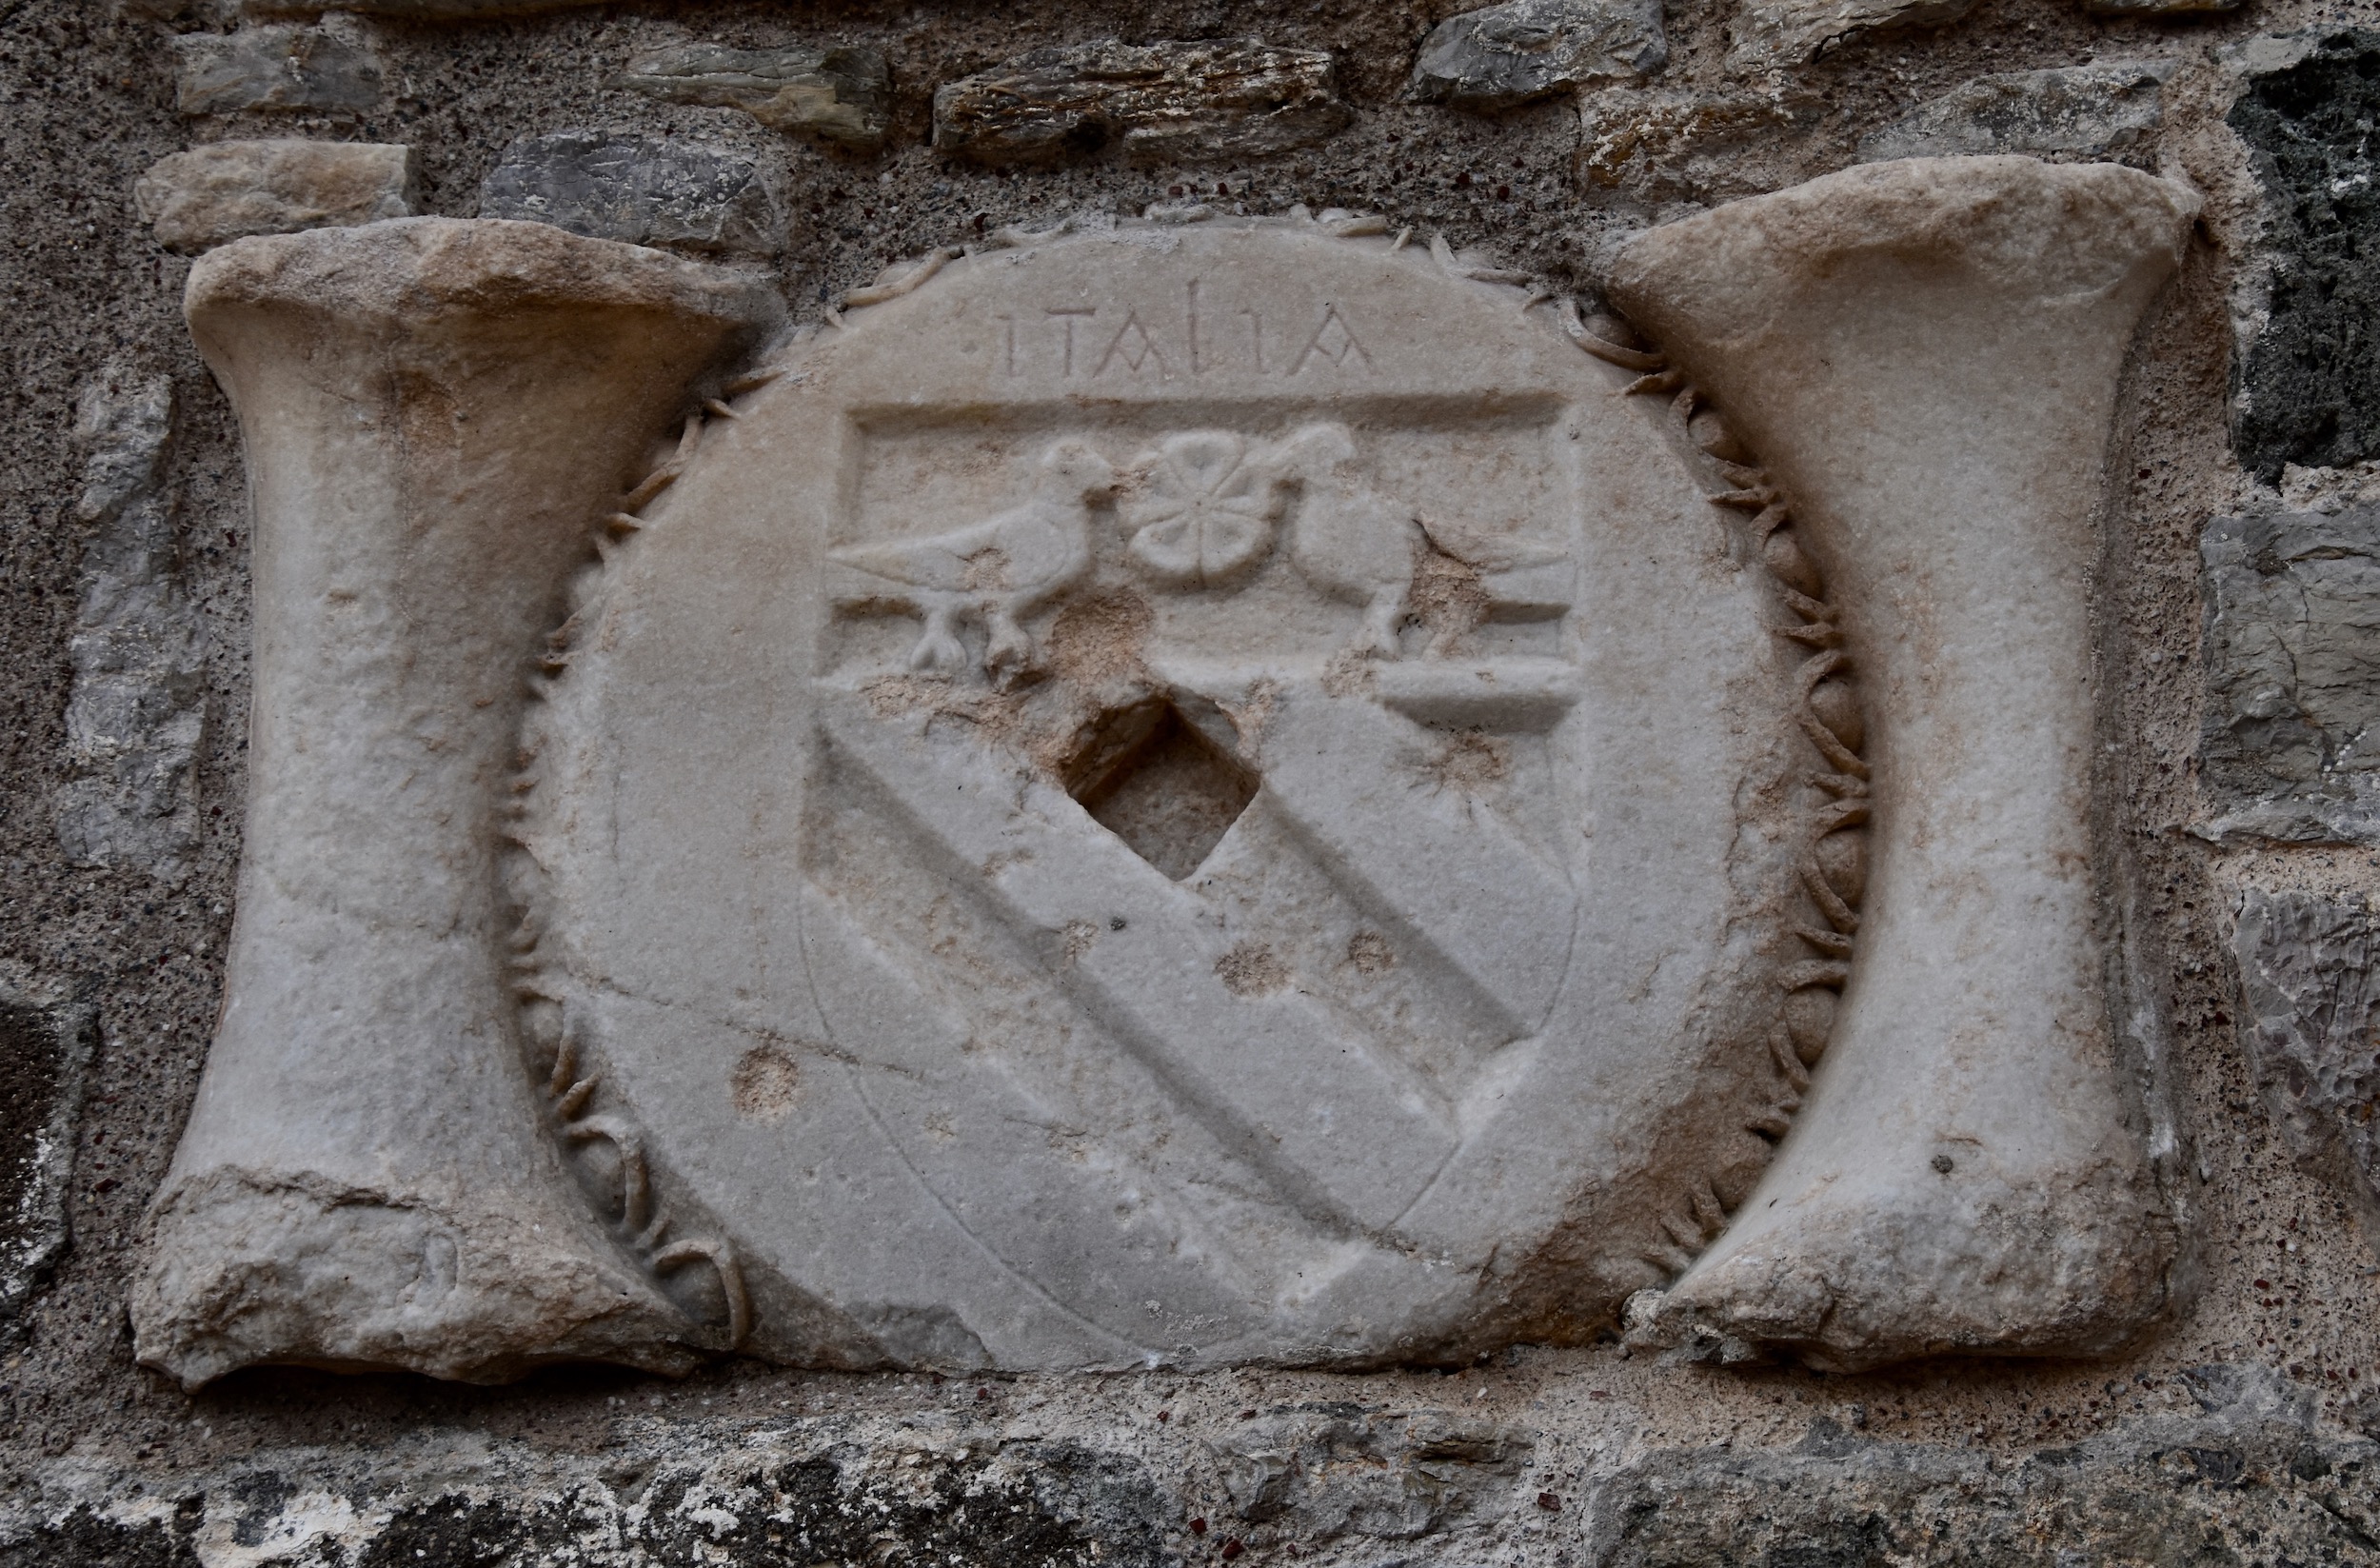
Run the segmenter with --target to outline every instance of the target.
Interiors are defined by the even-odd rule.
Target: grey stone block
[[[2208,835],[2313,843],[2380,841],[2380,507],[2367,506],[2330,514],[2293,513],[2215,519],[2202,537],[2206,693],[2201,723],[2201,783],[2216,813]]]
[[[1479,111],[1502,110],[1581,86],[1641,80],[1664,68],[1668,55],[1659,0],[1513,0],[1439,22],[1421,47],[1410,80],[1413,98]]]
[[[869,49],[816,49],[738,50],[710,44],[692,44],[648,52],[632,60],[616,84],[666,102],[739,109],[771,129],[807,133],[842,146],[869,151],[883,143],[890,102],[889,71],[883,54]]]
[[[2380,249],[2380,149],[2370,129],[2380,111],[2380,32],[2343,30],[2291,40],[2263,40],[2238,56],[2244,86],[2227,119],[2249,147],[2266,196],[2265,255],[2270,265],[2259,326],[2239,357],[2232,438],[2241,463],[2270,483],[2288,466],[2340,466],[2380,456],[2380,271],[2370,260]]]
[[[1518,1503],[1518,1478],[1528,1467],[1536,1444],[1532,1434],[1436,1410],[1391,1414],[1339,1400],[1289,1407],[1236,1423],[1208,1443],[1236,1516],[1255,1525],[1278,1521],[1282,1533],[1311,1541],[1352,1536],[1403,1541],[1493,1522]]]
[[[75,517],[82,524],[104,524],[116,518],[136,496],[154,488],[160,478],[169,444],[174,411],[171,384],[164,378],[144,376],[120,366],[112,367],[84,389],[77,406],[76,440],[84,450],[83,487],[76,501]]]
[[[2084,0],[2083,10],[2096,15],[2125,17],[2182,16],[2236,11],[2245,4],[2245,0]]]
[[[588,8],[607,0],[339,0],[338,9],[348,13],[389,17],[408,21],[475,21]],[[241,13],[251,16],[276,16],[291,14],[314,14],[323,9],[322,0],[240,0]]]
[[[161,478],[173,420],[170,384],[117,368],[104,374],[81,395],[77,431],[87,449],[85,487],[77,507],[78,520],[96,526],[84,558],[83,600],[69,648],[76,675],[67,709],[67,760],[55,804],[60,845],[77,864],[129,868],[175,883],[185,874],[198,833],[194,769],[207,726],[203,629],[179,583],[173,524],[175,499]]]
[[[38,1483],[0,1494],[0,1568],[198,1568],[216,1540],[294,1547],[248,1561],[366,1568],[545,1567],[667,1568],[733,1563],[758,1568],[896,1562],[1039,1568],[1180,1568],[1180,1509],[1141,1457],[1066,1440],[1005,1438],[996,1429],[929,1411],[861,1431],[843,1421],[801,1420],[730,1431],[656,1422],[615,1423],[599,1455],[543,1456],[505,1439],[426,1454],[420,1447],[268,1449],[200,1475],[147,1476],[91,1463],[45,1465]],[[1224,1537],[1219,1530],[1200,1557],[1211,1559]]]
[[[1729,27],[1732,45],[1726,63],[1738,72],[1805,65],[1866,35],[1941,27],[1965,18],[1978,0],[1744,0]]]
[[[1524,1449],[1418,1459],[1403,1475],[1351,1449],[1298,1448],[1326,1472],[1279,1471],[1283,1498],[1397,1497],[1396,1507],[1355,1511],[1344,1533],[1320,1530],[1330,1514],[1300,1505],[1245,1518],[1233,1468],[1210,1503],[1216,1470],[1139,1436],[1112,1443],[1019,1435],[1014,1421],[920,1401],[898,1416],[695,1421],[609,1412],[585,1448],[475,1432],[465,1441],[256,1447],[206,1466],[142,1468],[81,1456],[25,1464],[29,1483],[0,1499],[0,1568],[169,1568],[224,1560],[214,1542],[293,1543],[276,1563],[564,1564],[616,1568],[873,1562],[998,1564],[1002,1568],[1150,1568],[1185,1563],[1320,1561],[1351,1568],[1547,1564],[1625,1568],[2078,1568],[2084,1565],[2352,1564],[2371,1561],[2380,1444],[2316,1421],[2313,1391],[2258,1364],[2215,1364],[2180,1373],[2178,1409],[2133,1417],[2077,1443],[2019,1454],[1870,1439],[1821,1417],[1796,1448],[1637,1449],[1620,1430],[1546,1464]],[[1411,1523],[1434,1505],[1432,1468],[1499,1465],[1497,1506],[1416,1535]],[[1349,1403],[1272,1409],[1240,1424],[1397,1425],[1400,1419]],[[1443,1417],[1414,1411],[1408,1431]]]
[[[87,1070],[97,1040],[96,1015],[89,1006],[41,999],[0,987],[0,1344],[9,1341],[27,1302],[69,1244],[66,1201]]]
[[[2380,1059],[2373,1047],[2380,1027],[2380,919],[2362,902],[2250,887],[2244,895],[2233,938],[2246,1010],[2240,1031],[2262,1095],[2293,1155],[2347,1186],[2368,1212],[2380,1212],[2380,1130],[2371,1120],[2380,1097]]]
[[[382,87],[381,65],[367,40],[327,28],[272,25],[248,28],[229,34],[191,33],[171,39],[177,69],[177,110],[187,116],[251,110],[367,111],[377,104]]]
[[[1658,1451],[1622,1468],[1597,1497],[1589,1561],[1598,1568],[1713,1568],[1719,1563],[1810,1568],[1893,1563],[1916,1568],[2076,1568],[2081,1564],[2366,1563],[2380,1518],[2372,1498],[2380,1446],[2316,1428],[2311,1393],[2265,1367],[2222,1365],[2183,1374],[2203,1413],[2138,1419],[2070,1447],[2042,1449],[2013,1459],[1977,1451],[1866,1440],[1822,1419],[1796,1451],[1714,1449]]]
[[[1259,42],[1160,42],[1139,47],[1105,41],[1034,51],[996,69],[945,85],[935,95],[933,144],[937,151],[987,164],[1050,164],[1121,145],[1128,158],[1140,163],[1233,161],[1265,156],[1316,144],[1342,129],[1354,116],[1339,96],[1334,64],[1327,52],[1275,48]]]
[[[1998,73],[1976,78],[1860,140],[1858,158],[1865,163],[1903,158],[2014,153],[2054,158],[2110,158],[2140,164],[2146,137],[2161,124],[2160,90],[2176,68],[2168,61],[2122,61],[2050,69]]]
[[[166,248],[190,255],[246,236],[364,224],[410,214],[413,170],[411,149],[393,145],[268,139],[215,143],[164,158],[137,182],[135,207]]]
[[[783,249],[786,236],[786,216],[761,166],[753,159],[715,146],[604,130],[571,129],[513,140],[483,185],[478,216],[544,222],[583,236],[724,256],[765,256]]]

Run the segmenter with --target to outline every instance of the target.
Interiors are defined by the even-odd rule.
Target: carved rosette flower
[[[1272,479],[1242,438],[1226,432],[1206,431],[1172,436],[1140,464],[1150,474],[1142,491],[1119,508],[1132,558],[1157,580],[1174,586],[1215,586],[1229,580],[1260,560],[1272,545],[1275,516]]]

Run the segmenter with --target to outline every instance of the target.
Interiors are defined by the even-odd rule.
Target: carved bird
[[[907,660],[910,668],[954,675],[968,663],[959,628],[970,617],[984,625],[988,637],[982,668],[995,677],[1031,664],[1035,646],[1017,620],[1076,581],[1092,560],[1090,504],[1117,484],[1113,466],[1087,444],[1071,438],[1055,442],[1041,457],[1030,497],[1010,510],[942,534],[849,546],[830,552],[835,561],[909,590],[894,597],[909,603],[924,620],[922,635]]]
[[[1357,448],[1345,426],[1330,423],[1304,427],[1283,441],[1272,458],[1277,473],[1300,481],[1302,488],[1291,539],[1290,557],[1297,569],[1318,591],[1364,605],[1363,625],[1353,649],[1361,654],[1395,660],[1422,535],[1413,508],[1373,487],[1357,470]]]

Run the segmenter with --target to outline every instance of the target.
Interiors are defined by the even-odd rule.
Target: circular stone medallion
[[[556,1072],[555,1130],[631,1248],[666,1266],[673,1234],[723,1238],[749,1297],[752,1348],[798,1362],[1059,1368],[1244,1361],[1350,1364],[1468,1356],[1517,1339],[1577,1339],[1682,1265],[1749,1189],[1795,1102],[1781,1021],[1811,912],[1801,873],[1821,811],[1780,596],[1750,531],[1709,498],[1731,483],[1664,406],[1570,340],[1556,308],[1379,238],[1339,238],[1305,221],[1219,222],[1068,236],[975,256],[794,347],[774,380],[717,420],[581,594],[568,666],[534,715],[522,890],[536,943],[528,1036]]]

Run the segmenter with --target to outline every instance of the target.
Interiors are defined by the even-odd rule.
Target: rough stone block
[[[377,104],[382,87],[381,65],[367,40],[330,28],[269,25],[244,29],[231,34],[189,33],[171,40],[177,67],[177,110],[187,116],[251,110],[367,111]]]
[[[2367,1214],[2380,1217],[2380,1126],[2373,1121],[2380,1092],[2380,919],[2366,903],[2251,886],[2244,893],[2233,936],[2246,1011],[2239,1030],[2263,1097],[2293,1155],[2347,1187]]]
[[[1809,129],[1824,114],[1824,102],[1808,94],[1709,93],[1660,88],[1615,88],[1583,93],[1580,98],[1581,140],[1577,168],[1581,180],[1591,188],[1620,189],[1642,200],[1709,199],[1716,195],[1743,193],[1734,183],[1743,149],[1759,141]]]
[[[1257,158],[1319,143],[1347,126],[1353,113],[1338,95],[1335,67],[1327,52],[1276,48],[1255,40],[1230,43],[1163,42],[1137,46],[1108,41],[1033,51],[1000,69],[943,86],[935,94],[933,145],[938,151],[986,164],[1049,164],[1121,145],[1127,158],[1143,163],[1199,163]]]
[[[2242,464],[2270,483],[2289,465],[2341,466],[2380,456],[2380,271],[2370,261],[2380,249],[2380,149],[2370,130],[2380,110],[2380,32],[2342,30],[2256,42],[2234,56],[2244,86],[2228,122],[2248,146],[2264,190],[2267,227],[2240,315],[2251,325],[2240,356],[2233,421],[2233,442]]]
[[[405,146],[292,140],[251,140],[211,144],[163,159],[137,182],[134,195],[139,213],[151,224],[159,243],[179,253],[194,254],[241,237],[366,224],[410,213],[413,169],[411,149]]]
[[[1726,1563],[1796,1568],[1908,1564],[1931,1568],[2065,1568],[2071,1564],[2357,1563],[2368,1559],[2380,1514],[2371,1501],[2380,1446],[2316,1422],[2314,1392],[2259,1365],[2201,1366],[2182,1376],[2204,1413],[2139,1418],[2080,1442],[2010,1459],[1975,1450],[1869,1440],[1822,1419],[1796,1449],[1757,1451],[1722,1447],[1656,1451],[1626,1465],[1600,1492],[1588,1559],[1600,1568],[1700,1568]]]
[[[368,1457],[321,1446],[262,1448],[217,1466],[146,1475],[85,1460],[32,1465],[36,1481],[0,1494],[0,1565],[10,1568],[207,1568],[226,1562],[215,1543],[261,1542],[228,1560],[248,1568],[682,1568],[735,1562],[739,1568],[818,1568],[890,1561],[984,1568],[1186,1568],[1181,1498],[1157,1465],[1121,1446],[1020,1432],[1010,1423],[948,1419],[956,1412],[921,1411],[898,1425],[803,1419],[746,1427],[730,1440],[693,1423],[610,1419],[600,1454],[537,1449],[503,1435],[480,1441],[375,1444]],[[1200,1556],[1211,1559],[1230,1533],[1218,1528]]]
[[[517,138],[482,185],[479,216],[546,223],[582,236],[724,256],[767,256],[783,248],[787,218],[764,170],[754,159],[715,146],[585,129]]]
[[[1236,1518],[1256,1525],[1281,1520],[1301,1539],[1328,1541],[1351,1536],[1401,1542],[1494,1522],[1520,1504],[1518,1479],[1529,1466],[1535,1445],[1533,1434],[1439,1409],[1392,1413],[1345,1402],[1276,1410],[1235,1423],[1208,1442]]]
[[[2092,14],[2115,17],[2189,16],[2232,12],[2241,9],[2247,0],[2083,0],[2083,10]]]
[[[15,1337],[16,1321],[46,1274],[65,1252],[69,1241],[66,1201],[88,1065],[97,1043],[96,1013],[89,1006],[40,999],[13,989],[0,987],[0,1345]]]
[[[134,500],[155,491],[161,480],[173,428],[174,408],[171,384],[167,378],[113,364],[82,390],[77,405],[74,437],[83,453],[83,487],[74,506],[77,523],[103,526],[120,516]]]
[[[636,56],[616,82],[619,86],[668,102],[739,109],[771,129],[810,133],[823,140],[861,150],[872,150],[883,142],[890,102],[889,71],[883,54],[868,49],[813,49],[737,50],[711,44],[689,44]]]
[[[169,882],[181,880],[198,835],[194,767],[206,728],[203,629],[179,583],[173,523],[174,499],[160,476],[172,427],[171,384],[118,367],[105,374],[83,391],[76,430],[86,448],[85,485],[76,516],[93,529],[84,559],[83,598],[69,650],[76,672],[67,711],[67,756],[55,804],[60,844],[74,863],[137,869]]]
[[[1864,162],[1921,156],[2012,153],[2055,158],[2142,160],[2145,138],[2161,125],[2160,91],[2176,68],[2171,61],[2125,61],[1981,76],[1861,139],[1857,155]]]
[[[2380,840],[2380,507],[2365,506],[2331,514],[2286,513],[2215,519],[2202,538],[2206,697],[2201,721],[2201,783],[2216,813],[2209,834],[2307,843]]]
[[[475,21],[580,9],[604,3],[607,0],[340,0],[336,10],[354,14],[383,16],[410,21]],[[291,14],[314,14],[326,9],[321,0],[238,0],[244,15],[269,17]]]
[[[1581,86],[1640,80],[1661,69],[1669,58],[1660,5],[1655,0],[1513,0],[1441,21],[1422,45],[1408,87],[1412,98],[1480,111],[1503,110]]]
[[[895,1411],[699,1419],[547,1399],[528,1408],[602,1438],[570,1444],[456,1424],[393,1443],[268,1442],[172,1469],[88,1454],[19,1460],[23,1483],[0,1498],[0,1562],[10,1568],[195,1568],[204,1563],[667,1568],[909,1562],[1007,1568],[1180,1568],[1318,1560],[1344,1568],[2364,1568],[2380,1529],[2380,1444],[2319,1415],[2322,1390],[2256,1364],[2215,1364],[2109,1382],[2068,1379],[2069,1398],[2158,1407],[2054,1446],[1889,1440],[1844,1428],[1853,1407],[1767,1406],[1759,1440],[1659,1448],[1637,1437],[1652,1415],[1616,1399],[1605,1421],[1569,1418],[1576,1443],[1514,1432],[1456,1412],[1322,1400],[1211,1416],[1207,1455],[1139,1410],[1084,1415],[1072,1388],[1035,1394],[1036,1408],[1067,1400],[1081,1434],[1049,1432],[1053,1421],[902,1390]],[[1687,1372],[1662,1379],[1706,1421],[1725,1382]],[[1579,1378],[1547,1375],[1540,1405],[1561,1402]],[[1754,1385],[1774,1399],[1824,1393],[1779,1379]],[[262,1549],[227,1558],[218,1546],[246,1541]]]
[[[1979,0],[1745,0],[1730,26],[1729,67],[1742,71],[1806,64],[1844,45],[1873,33],[1938,27],[1956,22],[1973,10]]]

